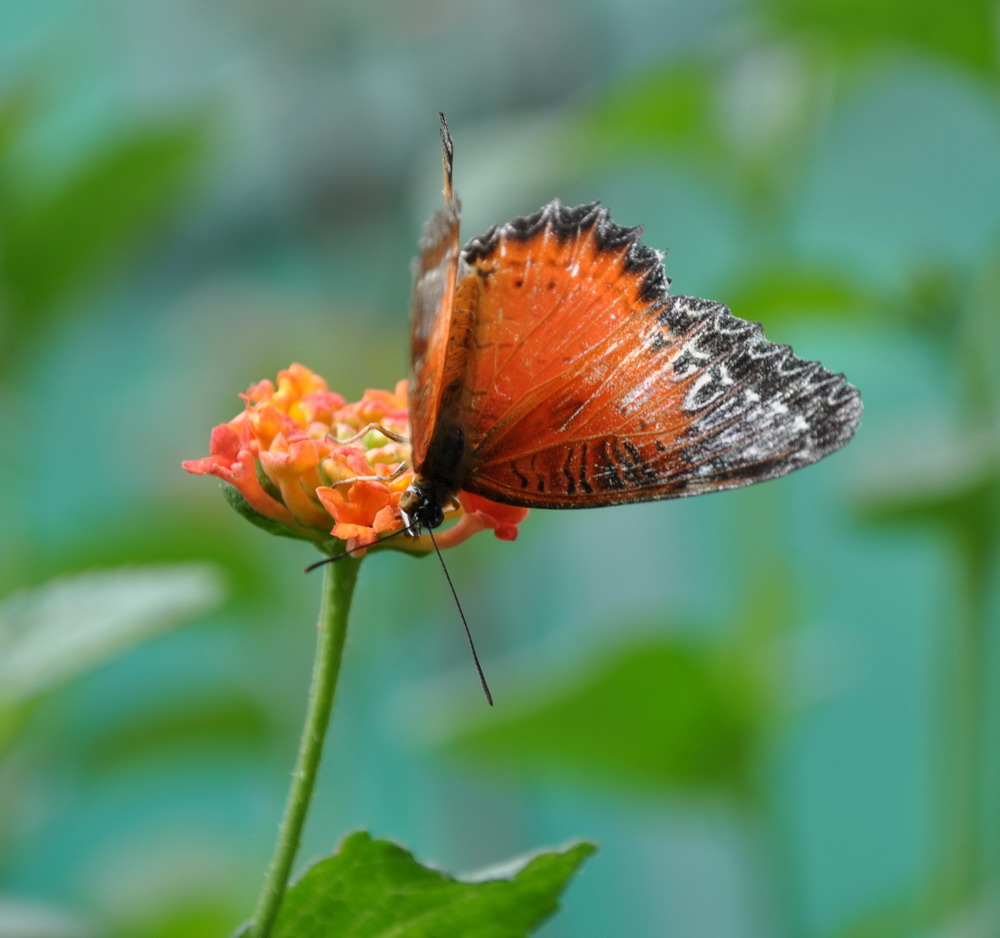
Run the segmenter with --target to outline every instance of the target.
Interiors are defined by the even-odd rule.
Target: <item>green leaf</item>
[[[183,191],[190,185],[204,149],[205,132],[202,121],[188,120],[161,127],[133,131],[105,145],[103,149],[85,158],[60,180],[7,179],[2,189],[0,233],[0,283],[12,321],[9,340],[43,332],[43,326],[64,299],[95,276],[121,264],[155,222],[173,208]]]
[[[81,760],[83,765],[107,774],[113,773],[142,759],[168,759],[180,753],[189,755],[193,748],[202,748],[221,758],[236,752],[250,753],[259,758],[261,742],[274,729],[270,714],[259,699],[245,689],[220,682],[213,690],[189,689],[182,698],[157,705],[130,707],[115,720],[96,729]]]
[[[445,751],[489,764],[493,772],[559,773],[662,790],[669,789],[688,792],[709,788],[741,792],[750,778],[758,731],[767,721],[767,700],[747,656],[734,656],[706,643],[673,637],[637,639],[633,644],[605,651],[600,661],[578,676],[551,676],[547,686],[556,688],[530,704],[474,721],[453,732]]]
[[[768,225],[783,224],[790,183],[800,174],[814,140],[816,124],[824,110],[829,80],[807,55],[789,55],[786,48],[760,49],[755,56],[672,58],[667,64],[641,70],[616,83],[584,109],[568,135],[575,162],[584,153],[591,163],[620,171],[623,165],[654,161],[659,173],[676,172],[678,167],[703,176],[713,189],[727,189],[735,207],[743,206],[753,220],[757,241],[766,241]]]
[[[727,303],[737,316],[752,321],[763,321],[767,326],[782,321],[799,321],[806,319],[858,320],[865,314],[884,306],[884,301],[859,287],[849,275],[832,270],[789,267],[787,261],[770,267],[755,266],[752,272],[741,278],[726,292]]]
[[[17,139],[27,119],[30,110],[28,93],[22,88],[6,95],[0,102],[0,161],[6,156],[8,151]]]
[[[950,491],[929,488],[925,490],[903,491],[895,495],[888,495],[863,501],[860,506],[862,520],[872,524],[888,526],[931,525],[949,528],[980,528],[991,529],[1000,504],[1000,471],[996,475],[958,485]]]
[[[781,34],[795,33],[831,46],[840,57],[850,60],[862,53],[874,52],[884,54],[886,49],[906,47],[917,48],[980,70],[996,68],[994,10],[993,0],[966,0],[957,4],[913,3],[908,0],[881,0],[875,3],[864,0],[815,0],[807,4],[794,0],[768,0],[763,8]]]
[[[211,897],[199,898],[188,895],[177,895],[168,905],[160,898],[154,910],[136,908],[133,921],[116,921],[112,931],[102,931],[100,935],[87,938],[218,938],[227,934],[233,920],[232,899],[227,895],[218,895],[214,890]]]
[[[929,447],[916,440],[905,450],[900,442],[891,448],[893,457],[865,487],[859,507],[862,519],[873,524],[892,526],[919,524],[941,525],[947,528],[981,527],[991,531],[1000,506],[1000,444],[995,430],[991,426],[976,429],[949,424],[930,424],[925,431],[925,438],[934,439],[936,445]]]
[[[215,569],[202,565],[185,565],[92,572],[47,583],[31,591],[12,596],[0,604],[0,709],[16,706],[94,666],[143,639],[201,613],[218,603],[224,592]]]
[[[317,863],[287,892],[272,938],[523,938],[557,910],[559,896],[582,862],[597,849],[592,845],[582,842],[560,851],[542,852],[513,862],[501,870],[487,871],[462,881],[418,863],[409,852],[392,842],[373,840],[366,832],[359,832],[345,838],[336,854]]]
[[[719,70],[701,60],[690,59],[640,71],[615,84],[585,110],[576,131],[598,158],[611,159],[643,147],[654,151],[673,150],[679,147],[699,153],[702,159],[722,159],[724,144],[713,121]]]

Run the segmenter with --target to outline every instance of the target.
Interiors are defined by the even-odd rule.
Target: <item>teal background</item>
[[[703,498],[590,512],[533,512],[513,545],[482,535],[447,556],[498,704],[484,705],[445,582],[430,562],[383,552],[363,565],[337,708],[300,862],[320,856],[357,827],[403,843],[423,859],[460,874],[580,837],[601,845],[540,935],[555,938],[625,935],[731,938],[874,938],[1000,934],[997,663],[1000,300],[1000,119],[996,4],[759,0],[322,3],[12,0],[0,10],[0,397],[3,412],[0,595],[89,569],[204,560],[223,572],[228,598],[209,613],[127,650],[31,701],[3,734],[0,767],[0,896],[59,910],[61,936],[227,936],[248,916],[272,846],[305,701],[320,580],[301,574],[311,548],[260,533],[229,510],[212,481],[183,474],[179,461],[207,454],[209,430],[240,410],[239,392],[299,360],[350,399],[406,376],[409,267],[422,221],[440,200],[437,110],[451,121],[466,237],[549,201],[602,201],[620,224],[646,224],[646,244],[665,250],[674,292],[716,298],[858,385],[867,409],[855,442],[822,464],[765,486]]]

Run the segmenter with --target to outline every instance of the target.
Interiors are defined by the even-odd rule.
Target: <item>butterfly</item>
[[[460,489],[506,504],[531,508],[578,509],[682,497],[741,487],[779,477],[829,455],[851,440],[863,412],[859,392],[843,378],[765,338],[760,324],[738,319],[724,304],[687,296],[670,296],[661,254],[641,244],[642,227],[619,227],[598,203],[567,207],[555,199],[533,214],[494,227],[460,247],[460,203],[453,188],[453,140],[441,114],[445,204],[425,224],[415,262],[411,307],[411,371],[409,386],[413,480],[399,503],[407,534],[437,527]]]

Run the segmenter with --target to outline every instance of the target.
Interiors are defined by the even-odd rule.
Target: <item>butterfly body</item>
[[[439,525],[445,507],[461,489],[504,503],[526,507],[581,508],[680,497],[743,486],[783,475],[833,452],[853,436],[862,411],[859,393],[839,375],[794,356],[790,348],[767,341],[759,324],[738,319],[722,304],[691,297],[670,296],[660,254],[640,244],[641,229],[618,226],[597,203],[569,208],[554,200],[534,214],[512,220],[459,248],[459,204],[452,194],[450,137],[445,127],[445,206],[426,225],[414,271],[410,394],[414,481],[401,503],[404,519],[414,530]]]

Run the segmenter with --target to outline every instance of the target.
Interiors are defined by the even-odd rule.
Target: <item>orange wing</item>
[[[861,416],[860,395],[843,377],[795,357],[789,348],[765,341],[760,325],[735,318],[724,305],[694,298],[670,297],[659,254],[638,244],[642,229],[617,227],[597,204],[568,209],[554,201],[530,217],[517,219],[467,244],[455,288],[447,384],[454,389],[447,404],[467,446],[460,487],[495,500],[528,507],[579,508],[683,496],[742,486],[774,478],[824,457],[850,440]]]
[[[411,299],[411,367],[409,390],[413,462],[418,466],[424,463],[432,434],[441,408],[452,322],[454,294],[460,254],[459,236],[461,205],[454,193],[452,181],[453,143],[443,114],[440,114],[445,203],[425,224],[420,240],[418,257],[413,261],[413,289]]]

